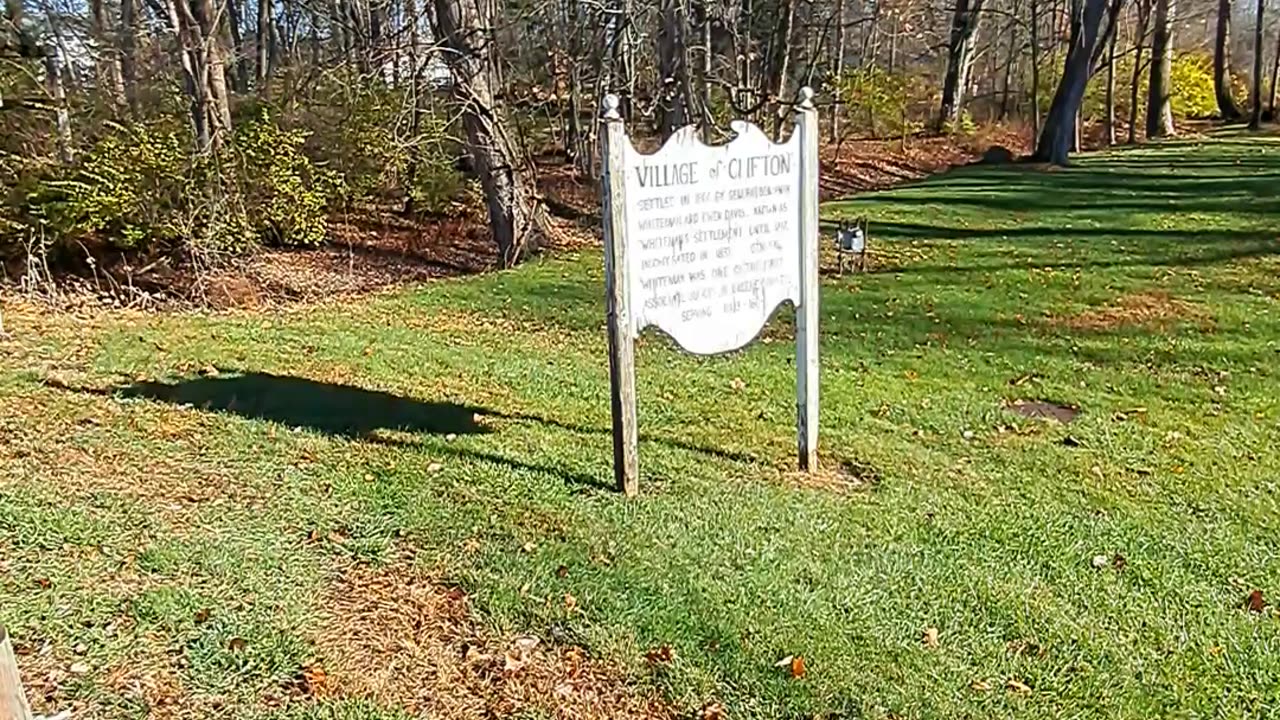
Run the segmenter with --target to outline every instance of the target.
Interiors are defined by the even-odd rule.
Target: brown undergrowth
[[[489,637],[474,620],[468,600],[461,590],[442,587],[414,568],[408,558],[378,567],[357,564],[346,567],[323,595],[324,616],[313,639],[320,661],[303,672],[309,688],[316,696],[364,698],[385,706],[401,708],[416,716],[446,719],[496,718],[527,714],[570,720],[594,718],[674,718],[674,713],[651,693],[628,684],[620,672],[575,646],[558,647],[530,635],[501,639]]]

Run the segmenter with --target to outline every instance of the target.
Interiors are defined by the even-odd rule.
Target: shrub
[[[301,151],[309,133],[302,130],[284,130],[272,120],[270,114],[264,110],[254,120],[241,124],[237,129],[231,151],[235,156],[248,223],[259,237],[269,242],[299,246],[315,246],[323,243],[327,233],[327,211],[332,201],[343,196],[342,178],[336,173],[316,165]]]

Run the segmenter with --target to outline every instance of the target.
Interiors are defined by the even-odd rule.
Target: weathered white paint
[[[796,320],[797,336],[797,425],[799,466],[801,470],[816,471],[818,465],[817,450],[819,418],[819,310],[818,186],[819,166],[818,143],[818,115],[812,101],[813,93],[809,87],[801,89],[795,136],[799,138],[801,173],[799,206],[800,210],[798,248],[801,288]]]
[[[742,122],[732,125],[737,135],[729,143],[712,147],[702,143],[693,127],[678,130],[656,154],[643,155],[627,142],[624,151],[627,263],[634,333],[652,325],[666,332],[685,350],[701,355],[737,350],[756,337],[774,311],[785,301],[798,302],[800,295],[800,193],[801,177],[800,134],[795,132],[787,142],[775,145],[757,126]]]
[[[656,154],[639,153],[627,139],[615,96],[605,97],[601,155],[603,159],[602,192],[606,290],[613,424],[615,481],[628,496],[638,493],[637,430],[633,342],[641,330],[653,325],[669,334],[685,350],[698,354],[729,352],[750,343],[778,307],[789,300],[796,308],[797,429],[800,468],[813,471],[817,466],[818,404],[818,125],[812,90],[801,90],[794,134],[784,143],[773,143],[760,129],[747,123],[734,123],[735,139],[721,146],[704,145],[693,128],[681,129]]]

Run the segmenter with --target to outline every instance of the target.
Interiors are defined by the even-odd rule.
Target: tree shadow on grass
[[[107,388],[74,387],[49,379],[46,384],[60,389],[105,396],[146,399],[309,429],[331,436],[402,447],[415,447],[417,443],[378,434],[379,429],[413,434],[443,436],[482,435],[494,430],[482,422],[484,418],[533,423],[582,434],[609,434],[612,430],[569,423],[531,414],[511,414],[478,406],[449,402],[426,401],[358,387],[270,373],[221,370],[215,375],[191,377],[168,382],[149,381],[128,383]],[[518,460],[470,448],[450,447],[448,451],[458,456],[557,476],[569,483],[595,488],[612,488],[608,480]],[[700,446],[683,441],[654,438],[641,439],[737,462],[755,463],[756,459],[733,452]]]

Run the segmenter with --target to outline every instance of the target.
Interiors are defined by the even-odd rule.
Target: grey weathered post
[[[813,471],[818,467],[817,450],[819,419],[819,353],[818,212],[818,115],[813,103],[813,91],[805,86],[800,91],[795,131],[800,133],[801,186],[800,191],[800,299],[797,311],[797,417],[799,464],[800,470]]]
[[[30,709],[25,696],[10,639],[4,626],[0,623],[0,720],[30,720],[31,716]]]
[[[601,148],[603,167],[601,192],[605,259],[606,298],[615,478],[616,487],[630,497],[638,494],[638,441],[634,362],[634,336],[629,300],[625,236],[626,230],[626,213],[624,161],[625,126],[619,111],[619,98],[608,94],[603,101]]]

